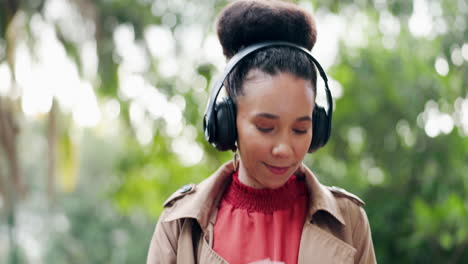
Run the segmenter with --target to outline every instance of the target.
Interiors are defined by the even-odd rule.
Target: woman
[[[217,23],[217,31],[225,56],[230,60],[224,75],[213,88],[204,122],[206,138],[220,150],[239,150],[233,161],[226,163],[216,172],[198,185],[187,185],[172,195],[166,202],[153,236],[148,255],[148,263],[376,263],[369,224],[360,199],[344,190],[321,185],[311,171],[302,164],[305,154],[316,150],[325,144],[330,135],[332,106],[328,85],[326,89],[329,103],[328,113],[322,108],[315,105],[317,69],[326,83],[325,73],[309,52],[316,42],[316,30],[312,17],[294,5],[282,2],[261,0],[242,0],[233,3],[222,11]],[[229,96],[216,103],[217,94],[224,85]]]

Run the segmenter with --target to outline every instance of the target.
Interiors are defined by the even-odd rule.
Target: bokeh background
[[[0,0],[0,263],[144,263],[149,242],[164,200],[182,185],[203,180],[221,164],[232,157],[232,153],[220,153],[204,141],[201,122],[211,83],[223,69],[225,61],[214,31],[215,17],[228,1],[210,0]],[[325,184],[340,186],[362,197],[371,223],[378,263],[468,263],[468,3],[464,0],[404,0],[308,1],[295,2],[314,14],[318,27],[318,40],[313,52],[329,74],[335,105],[332,138],[326,147],[306,157],[306,162]],[[319,94],[319,101],[324,102],[323,94]]]

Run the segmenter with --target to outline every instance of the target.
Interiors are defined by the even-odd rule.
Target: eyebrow
[[[259,113],[255,116],[262,117],[270,119],[279,119],[279,116],[273,114],[267,113]],[[298,118],[297,117],[296,121],[310,121],[311,123],[312,119],[311,116],[303,116]]]

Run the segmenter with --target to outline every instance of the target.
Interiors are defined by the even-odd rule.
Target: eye
[[[293,131],[297,134],[306,134],[308,130],[297,129],[293,129]]]
[[[257,126],[257,128],[260,132],[265,133],[267,133],[273,130],[273,128],[271,127],[263,127]]]

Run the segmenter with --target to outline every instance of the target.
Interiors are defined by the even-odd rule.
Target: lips
[[[289,166],[285,167],[283,167],[273,166],[265,163],[266,167],[273,173],[279,175],[286,173],[290,167]]]

